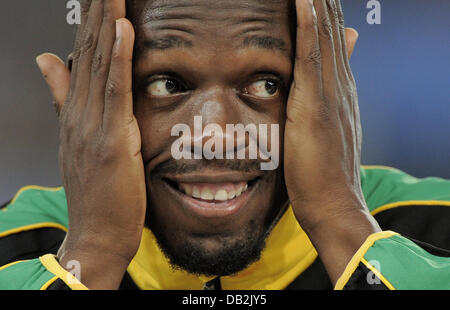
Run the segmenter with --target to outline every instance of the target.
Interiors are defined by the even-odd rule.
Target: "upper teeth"
[[[224,201],[231,200],[243,194],[248,188],[248,183],[240,183],[239,185],[235,185],[231,189],[229,185],[225,188],[217,187],[216,189],[212,189],[208,187],[198,186],[186,184],[181,184],[179,185],[181,192],[182,190],[185,194],[195,198],[210,201]]]

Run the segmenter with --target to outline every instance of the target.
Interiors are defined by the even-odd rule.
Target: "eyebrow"
[[[251,48],[258,48],[263,49],[276,50],[280,51],[284,54],[289,55],[286,42],[284,40],[270,36],[259,36],[256,35],[252,36],[245,37],[242,43],[239,47],[240,49]],[[193,42],[178,36],[166,36],[161,38],[145,40],[143,43],[143,47],[148,50],[164,50],[178,48],[189,48],[193,47]]]

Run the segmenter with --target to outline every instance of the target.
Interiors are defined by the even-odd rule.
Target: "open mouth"
[[[223,181],[216,183],[201,181],[203,182],[189,181],[178,181],[167,178],[163,178],[164,183],[166,184],[169,190],[184,207],[189,210],[202,217],[221,217],[233,215],[239,211],[247,202],[253,191],[259,183],[260,176],[248,181]]]

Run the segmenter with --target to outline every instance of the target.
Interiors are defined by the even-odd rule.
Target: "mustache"
[[[152,176],[163,176],[169,174],[173,174],[177,175],[195,172],[210,169],[224,170],[229,171],[250,172],[254,172],[261,171],[260,166],[263,161],[255,160],[220,160],[216,159],[212,160],[176,160],[172,159],[156,166],[151,173]]]

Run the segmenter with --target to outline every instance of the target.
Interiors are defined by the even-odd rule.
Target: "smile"
[[[194,184],[188,184],[178,183],[179,190],[183,192],[183,193],[196,199],[199,199],[207,201],[226,201],[235,199],[237,197],[241,196],[241,194],[248,190],[248,182],[242,182],[240,183],[209,184],[204,183]]]
[[[186,177],[184,181],[165,178],[163,180],[170,194],[172,194],[187,213],[193,216],[204,218],[219,218],[230,217],[237,214],[247,203],[253,194],[254,190],[259,184],[260,178],[257,177],[249,180],[233,181],[229,180],[223,181],[217,178],[208,182],[205,177],[202,181],[196,180],[192,180]],[[195,179],[203,179],[200,177]]]

